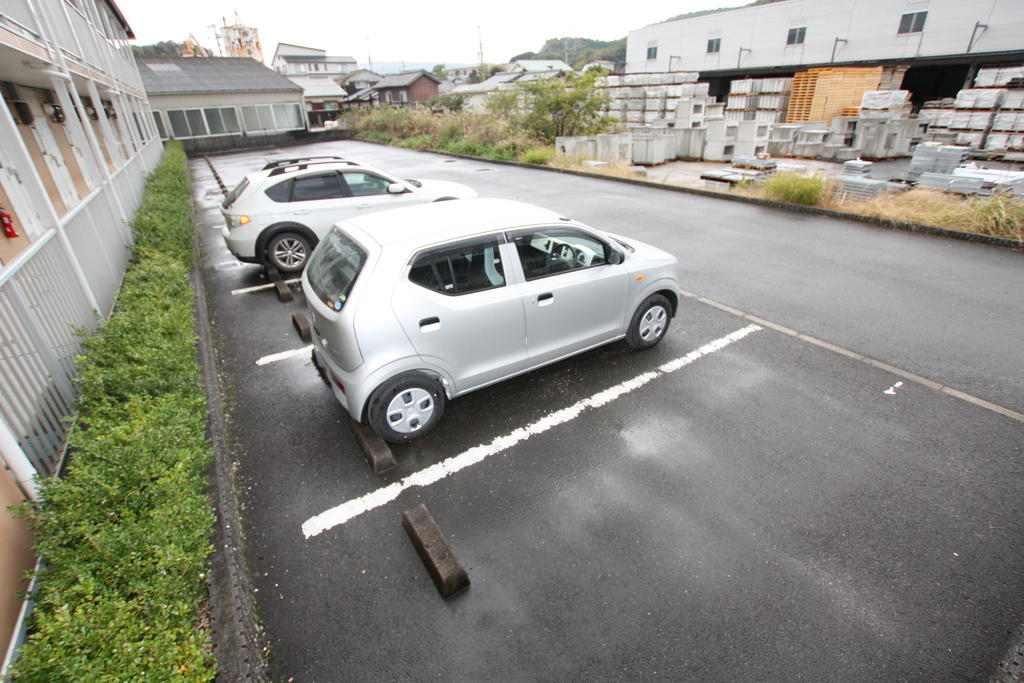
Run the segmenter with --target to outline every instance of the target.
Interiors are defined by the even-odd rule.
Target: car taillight
[[[331,379],[343,394],[345,393],[345,389],[341,381],[335,376],[333,372],[330,372]]]

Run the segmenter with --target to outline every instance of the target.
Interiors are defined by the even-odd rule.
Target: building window
[[[899,34],[914,33],[923,31],[927,15],[927,10],[918,12],[906,13],[902,15],[898,31]]]
[[[647,60],[655,60],[657,57],[657,46],[649,46],[647,49]]]
[[[710,38],[707,43],[707,53],[720,53],[721,40],[720,38]]]
[[[789,28],[786,44],[791,45],[804,44],[806,28],[807,27]]]

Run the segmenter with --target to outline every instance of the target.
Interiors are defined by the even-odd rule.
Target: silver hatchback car
[[[301,278],[313,329],[314,359],[336,397],[354,419],[367,423],[389,443],[413,440],[430,432],[441,418],[447,400],[621,338],[634,349],[651,348],[663,338],[678,307],[676,257],[654,247],[605,233],[533,205],[498,199],[467,199],[386,211],[338,223],[320,243]]]

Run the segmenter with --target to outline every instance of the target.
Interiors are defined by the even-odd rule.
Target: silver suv
[[[338,223],[321,241],[301,279],[312,323],[314,358],[337,399],[355,420],[369,423],[380,436],[392,443],[417,439],[432,430],[441,418],[446,400],[621,338],[636,350],[652,347],[663,338],[677,309],[676,257],[656,248],[602,232],[536,206],[507,200],[470,199],[383,212]]]
[[[304,268],[309,255],[318,242],[335,222],[365,213],[442,200],[475,197],[477,192],[466,186],[449,181],[400,179],[373,167],[337,157],[308,157],[271,162],[258,172],[247,175],[225,198],[221,207],[225,223],[222,233],[227,247],[239,260],[273,266],[283,273],[296,273]]]

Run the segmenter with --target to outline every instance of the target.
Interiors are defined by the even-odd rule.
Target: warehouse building
[[[724,99],[732,80],[742,78],[787,77],[812,67],[847,66],[882,66],[891,88],[909,90],[915,107],[927,100],[956,96],[957,91],[970,85],[980,67],[1024,63],[1024,3],[1019,0],[782,0],[652,24],[628,33],[626,73],[644,73],[678,71],[698,72],[710,86],[710,94]]]

